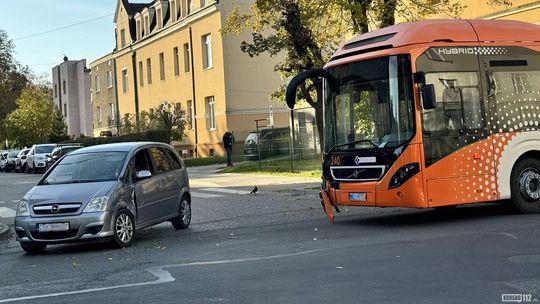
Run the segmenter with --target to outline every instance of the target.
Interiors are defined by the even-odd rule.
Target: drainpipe
[[[197,110],[196,93],[195,70],[194,62],[193,41],[193,37],[192,28],[190,25],[189,29],[190,51],[191,70],[192,76],[192,90],[193,112],[193,117],[195,133],[195,158],[198,158],[198,138],[197,115]]]
[[[139,131],[140,114],[139,113],[139,102],[138,93],[137,80],[136,59],[136,51],[132,51],[132,58],[133,76],[134,92],[135,112],[136,117],[137,131]]]
[[[115,94],[115,98],[116,114],[115,112],[116,118],[115,116],[116,122],[116,136],[119,136],[120,124],[120,113],[119,106],[118,89],[118,85],[117,76],[116,72],[117,72],[116,68],[117,68],[116,62],[116,58],[112,58],[113,64],[113,70],[114,76],[113,74],[114,84]]]

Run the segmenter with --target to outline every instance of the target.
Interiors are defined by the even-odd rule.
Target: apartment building
[[[112,136],[117,134],[117,126],[119,119],[117,108],[118,107],[116,83],[116,75],[114,65],[114,60],[112,54],[108,54],[90,63],[91,73],[90,71],[91,83],[91,103],[93,114],[93,137],[104,136]]]
[[[78,138],[81,134],[87,136],[92,136],[92,111],[90,103],[90,71],[86,65],[86,60],[70,60],[64,56],[64,61],[60,64],[52,69],[53,89],[53,101],[64,117],[67,128],[68,135]]]
[[[254,1],[244,0],[232,1],[194,0],[156,0],[148,4],[130,3],[126,0],[119,0],[114,18],[116,26],[116,48],[112,55],[114,60],[118,86],[118,113],[122,115],[147,111],[165,101],[180,105],[188,114],[188,128],[185,140],[174,144],[183,155],[201,157],[224,154],[222,135],[228,130],[234,133],[238,150],[249,132],[255,129],[257,119],[260,125],[272,123],[275,127],[288,126],[288,112],[284,103],[271,101],[268,96],[282,84],[280,77],[273,69],[277,60],[268,56],[251,58],[240,50],[241,41],[250,39],[251,34],[222,36],[220,31],[234,5],[246,8]]]
[[[502,5],[494,5],[487,1],[470,1],[458,0],[458,2],[466,6],[461,15],[461,18],[466,19],[480,19],[487,20],[502,19],[515,20],[538,24],[540,21],[540,1],[536,0],[514,0],[508,1],[512,4],[508,6]],[[431,16],[432,19],[448,18],[448,16],[441,14]],[[433,0],[433,5],[438,5],[443,1],[439,0]]]

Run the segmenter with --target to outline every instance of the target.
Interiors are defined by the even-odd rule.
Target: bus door
[[[481,82],[478,47],[435,47],[427,50],[417,61],[417,70],[425,73],[426,84],[432,84],[435,89],[437,104],[436,109],[422,110],[422,121],[425,171],[428,206],[432,207],[480,201],[493,175],[493,164],[489,161],[493,146],[488,139],[486,124],[483,87]]]
[[[488,122],[493,148],[493,158],[495,175],[509,181],[512,164],[500,160],[506,146],[516,132],[520,132],[537,129],[539,124],[536,113],[538,112],[538,100],[540,100],[540,92],[537,87],[540,82],[540,68],[539,53],[529,48],[514,46],[498,47],[484,48],[488,51],[483,57],[483,68],[485,91],[489,114]],[[500,185],[496,188],[497,181],[491,184],[492,190],[492,196],[502,199],[510,198],[510,190],[509,185]],[[500,167],[504,162],[504,168]]]

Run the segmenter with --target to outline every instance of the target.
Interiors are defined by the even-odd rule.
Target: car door
[[[158,207],[164,198],[162,191],[161,180],[160,176],[156,172],[147,148],[138,151],[135,155],[133,159],[135,163],[135,169],[137,174],[143,171],[148,171],[151,173],[150,177],[142,179],[137,179],[135,186],[135,198],[137,209],[137,223],[143,226],[151,224],[161,216]]]
[[[174,192],[174,197],[177,198],[176,202],[173,206],[173,211],[177,212],[179,209],[180,200],[179,199],[183,188],[187,188],[189,186],[187,172],[184,166],[183,167],[178,155],[173,151],[169,149],[162,149],[165,151],[169,159],[171,166],[171,173],[174,184],[173,190]]]
[[[32,168],[33,168],[35,152],[35,144],[30,150],[27,155],[26,162],[26,166],[31,169]]]
[[[163,200],[159,205],[160,210],[159,212],[162,217],[169,217],[173,216],[177,213],[178,209],[176,208],[178,200],[178,191],[177,182],[175,179],[175,173],[170,169],[172,169],[169,158],[163,148],[153,147],[149,149],[156,168],[156,173],[160,176],[162,188]]]

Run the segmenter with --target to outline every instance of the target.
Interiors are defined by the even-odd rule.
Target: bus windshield
[[[409,55],[399,55],[349,63],[331,68],[327,70],[335,77],[340,90],[329,91],[329,86],[325,85],[326,90],[324,126],[325,134],[325,151],[332,149],[338,151],[344,151],[371,148],[390,148],[397,147],[410,140],[414,134],[414,110],[412,92],[412,81]]]

